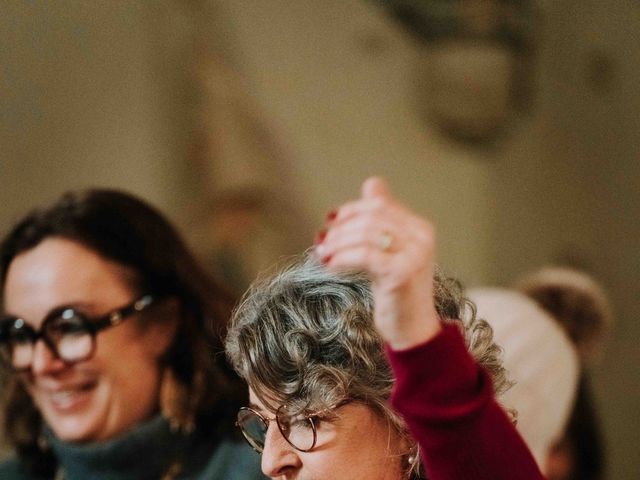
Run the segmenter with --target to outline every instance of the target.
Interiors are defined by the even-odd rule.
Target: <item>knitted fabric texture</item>
[[[573,344],[558,323],[531,299],[520,293],[504,289],[492,288],[479,288],[467,291],[467,296],[476,304],[478,317],[486,320],[493,327],[496,343],[504,349],[504,364],[510,379],[515,382],[514,386],[502,395],[499,400],[505,408],[517,410],[517,428],[532,452],[540,468],[544,468],[548,450],[563,433],[573,405],[579,373],[579,359]]]

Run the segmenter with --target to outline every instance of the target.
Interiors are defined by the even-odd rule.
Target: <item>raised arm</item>
[[[344,205],[328,215],[326,231],[319,235],[316,253],[329,268],[366,271],[371,279],[375,305],[374,318],[376,327],[388,346],[388,354],[396,379],[392,403],[405,419],[413,436],[419,442],[429,480],[526,480],[543,478],[533,458],[508,417],[495,400],[490,377],[468,353],[459,328],[442,324],[435,307],[434,284],[435,233],[432,224],[414,213],[393,198],[385,182],[377,177],[363,182],[361,198]]]

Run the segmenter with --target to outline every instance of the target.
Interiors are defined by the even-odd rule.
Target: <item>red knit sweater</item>
[[[392,396],[392,404],[404,417],[412,434],[420,445],[428,480],[539,480],[544,478],[529,450],[504,411],[495,400],[489,374],[476,363],[468,352],[459,329],[453,325],[445,325],[441,333],[426,343],[404,351],[394,351],[388,348],[387,353],[396,378],[395,389]]]

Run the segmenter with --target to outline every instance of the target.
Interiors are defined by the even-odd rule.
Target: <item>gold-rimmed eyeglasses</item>
[[[286,404],[281,405],[277,410],[274,418],[267,418],[251,407],[243,407],[238,411],[236,424],[240,429],[244,437],[251,447],[259,453],[263,453],[268,428],[271,421],[275,421],[284,439],[295,449],[302,452],[309,452],[315,447],[317,440],[317,427],[323,414],[340,407],[351,401],[343,400],[334,406],[312,414],[296,413],[291,413]]]

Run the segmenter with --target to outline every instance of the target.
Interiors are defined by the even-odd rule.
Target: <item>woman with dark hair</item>
[[[244,399],[246,389],[225,364],[222,341],[231,305],[229,296],[204,273],[169,222],[156,209],[128,194],[111,190],[91,190],[66,194],[49,208],[35,210],[16,225],[0,245],[0,279],[4,311],[0,324],[0,358],[6,371],[3,377],[5,431],[18,456],[0,466],[1,479],[138,479],[201,478],[223,480],[261,478],[257,462],[232,435],[235,412]]]

